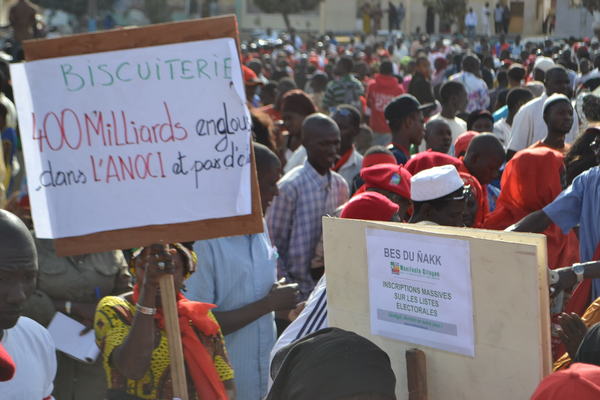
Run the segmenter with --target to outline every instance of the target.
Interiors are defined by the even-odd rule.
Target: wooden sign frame
[[[427,398],[431,400],[450,399],[475,400],[528,399],[539,383],[552,369],[546,239],[545,235],[401,223],[350,220],[323,217],[323,230],[327,283],[327,311],[329,326],[350,330],[371,340],[382,348],[389,355],[396,377],[396,395],[399,400],[410,400],[409,392],[406,351],[415,348],[422,350],[427,358]],[[367,228],[469,241],[470,249],[475,341],[475,358],[377,335],[371,333],[367,246],[365,234]]]
[[[237,20],[234,14],[217,17],[172,23],[158,24],[144,27],[119,29],[97,33],[80,34],[61,38],[24,41],[25,60],[30,61],[111,51],[223,38],[233,38],[237,42],[239,52],[239,38]],[[252,214],[233,217],[202,220],[184,223],[157,225],[106,231],[86,235],[54,239],[57,255],[64,256],[138,247],[163,242],[181,242],[208,239],[217,237],[258,233],[263,231],[262,212],[254,155],[251,146],[251,176]]]

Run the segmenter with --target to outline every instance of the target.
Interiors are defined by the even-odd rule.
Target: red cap
[[[254,71],[248,67],[244,65],[242,65],[242,69],[244,82],[245,85],[250,86],[259,85],[263,82],[259,79]]]
[[[468,131],[458,136],[455,142],[454,147],[455,156],[458,157],[465,154],[469,145],[471,141],[475,136],[479,135],[479,132],[473,131]]]
[[[374,187],[390,191],[399,195],[406,199],[410,199],[410,180],[412,176],[402,165],[394,164],[388,163],[390,164],[377,164],[373,166],[361,169],[360,174],[361,177],[365,183],[365,189]]]
[[[15,366],[14,362],[2,344],[0,344],[0,381],[7,381],[13,378],[15,371]]]
[[[574,363],[569,369],[556,372],[544,378],[532,396],[530,400],[561,400],[572,399],[583,400],[600,399],[600,366],[580,363]]]
[[[344,207],[341,213],[341,218],[368,220],[383,221],[390,221],[394,215],[398,212],[399,206],[380,193],[374,192],[364,192],[352,198]]]
[[[459,172],[465,169],[460,160],[447,154],[433,151],[429,148],[427,151],[416,154],[406,163],[406,169],[413,175],[415,175],[421,171],[435,167],[446,165],[454,165]]]

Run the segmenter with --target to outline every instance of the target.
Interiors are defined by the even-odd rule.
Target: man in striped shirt
[[[361,110],[362,106],[360,98],[364,93],[364,88],[361,82],[352,75],[354,64],[351,58],[347,57],[341,57],[337,63],[334,72],[340,78],[328,83],[323,100],[323,109],[330,111],[340,104],[349,104]]]

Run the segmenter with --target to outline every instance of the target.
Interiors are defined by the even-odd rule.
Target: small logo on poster
[[[391,271],[393,275],[400,275],[400,273],[401,267],[399,263],[395,262],[390,262]]]

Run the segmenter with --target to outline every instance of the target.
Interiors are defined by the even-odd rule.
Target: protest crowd
[[[66,257],[57,256],[52,240],[35,238],[8,62],[0,61],[0,307],[0,399],[173,399],[164,317],[161,313],[159,279],[167,273],[174,277],[181,329],[190,399],[396,399],[396,379],[386,352],[364,337],[327,325],[327,266],[323,248],[322,216],[352,219],[538,233],[546,235],[554,373],[542,381],[531,399],[591,399],[600,396],[600,126],[600,40],[596,37],[526,41],[505,35],[501,13],[495,20],[495,34],[476,36],[472,14],[467,14],[466,32],[434,37],[419,33],[362,34],[340,41],[333,34],[302,37],[293,30],[272,41],[246,41],[241,44],[242,72],[252,123],[253,146],[265,230],[261,233]],[[45,328],[59,311],[93,330],[100,354],[96,361],[82,362],[56,350]],[[20,1],[11,12],[17,43],[34,35],[28,2]],[[14,60],[22,56],[16,46]]]

